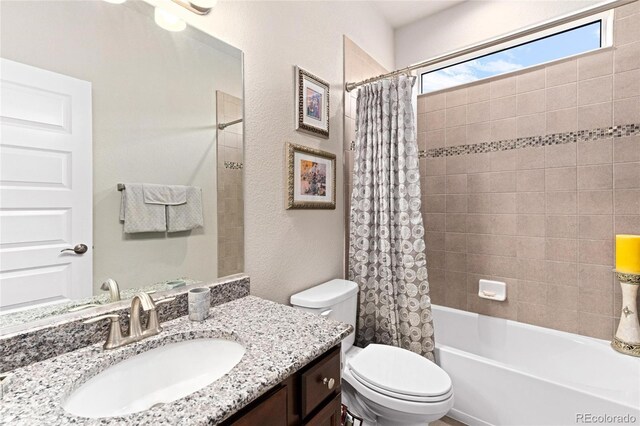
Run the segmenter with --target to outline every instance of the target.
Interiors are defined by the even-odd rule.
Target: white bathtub
[[[433,306],[437,362],[450,376],[453,382],[455,402],[449,416],[470,425],[542,425],[607,424],[640,424],[640,359],[616,353],[606,341],[439,306]],[[627,416],[620,418],[587,416]]]

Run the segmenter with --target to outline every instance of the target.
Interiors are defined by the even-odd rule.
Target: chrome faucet
[[[131,304],[131,311],[129,327],[129,332],[124,335],[122,334],[119,322],[119,315],[115,314],[109,314],[103,315],[84,321],[85,324],[90,324],[108,318],[111,322],[106,342],[103,344],[104,349],[111,349],[123,346],[157,334],[161,332],[162,328],[159,323],[157,311],[157,306],[174,301],[176,297],[167,298],[156,301],[154,301],[148,293],[140,292],[133,297]],[[146,329],[142,328],[140,313],[140,307],[143,311],[150,312]]]
[[[103,282],[100,288],[104,291],[109,291],[110,297],[110,302],[120,301],[121,299],[118,283],[113,279],[109,278]]]

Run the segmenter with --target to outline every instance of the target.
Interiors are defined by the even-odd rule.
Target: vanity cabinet
[[[320,426],[339,426],[341,414],[340,361],[340,346],[338,345],[317,358],[224,422],[222,424],[226,426],[295,426],[299,425]]]

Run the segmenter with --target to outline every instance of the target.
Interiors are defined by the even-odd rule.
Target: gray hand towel
[[[148,184],[143,184],[144,200],[146,204],[178,205],[186,203],[186,192],[187,186],[175,185],[168,185]]]
[[[175,232],[191,230],[197,228],[202,227],[204,222],[203,218],[202,203],[202,197],[201,188],[197,187],[187,187],[186,192],[186,203],[179,205],[171,205],[167,206],[167,218],[168,232]]]
[[[152,232],[165,232],[167,228],[165,205],[155,204],[149,204],[144,202],[144,193],[142,184],[130,183],[125,183],[126,189],[122,191],[121,200],[120,220],[124,222],[124,232],[129,233]]]

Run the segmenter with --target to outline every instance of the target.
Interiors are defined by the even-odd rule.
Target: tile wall
[[[637,2],[616,10],[614,47],[517,73],[418,97],[418,142],[422,153],[422,186],[430,285],[433,303],[605,339],[611,338],[617,325],[621,302],[620,291],[611,271],[614,264],[614,236],[618,233],[640,233],[640,60],[640,7]],[[477,295],[479,278],[496,279],[508,283],[508,300],[503,303],[480,299]]]
[[[243,189],[243,126],[241,122],[227,127],[223,130],[217,129],[218,141],[218,165],[217,169],[218,177],[218,277],[244,272],[244,228]],[[217,90],[217,123],[226,123],[243,117],[242,112],[242,100]]]

